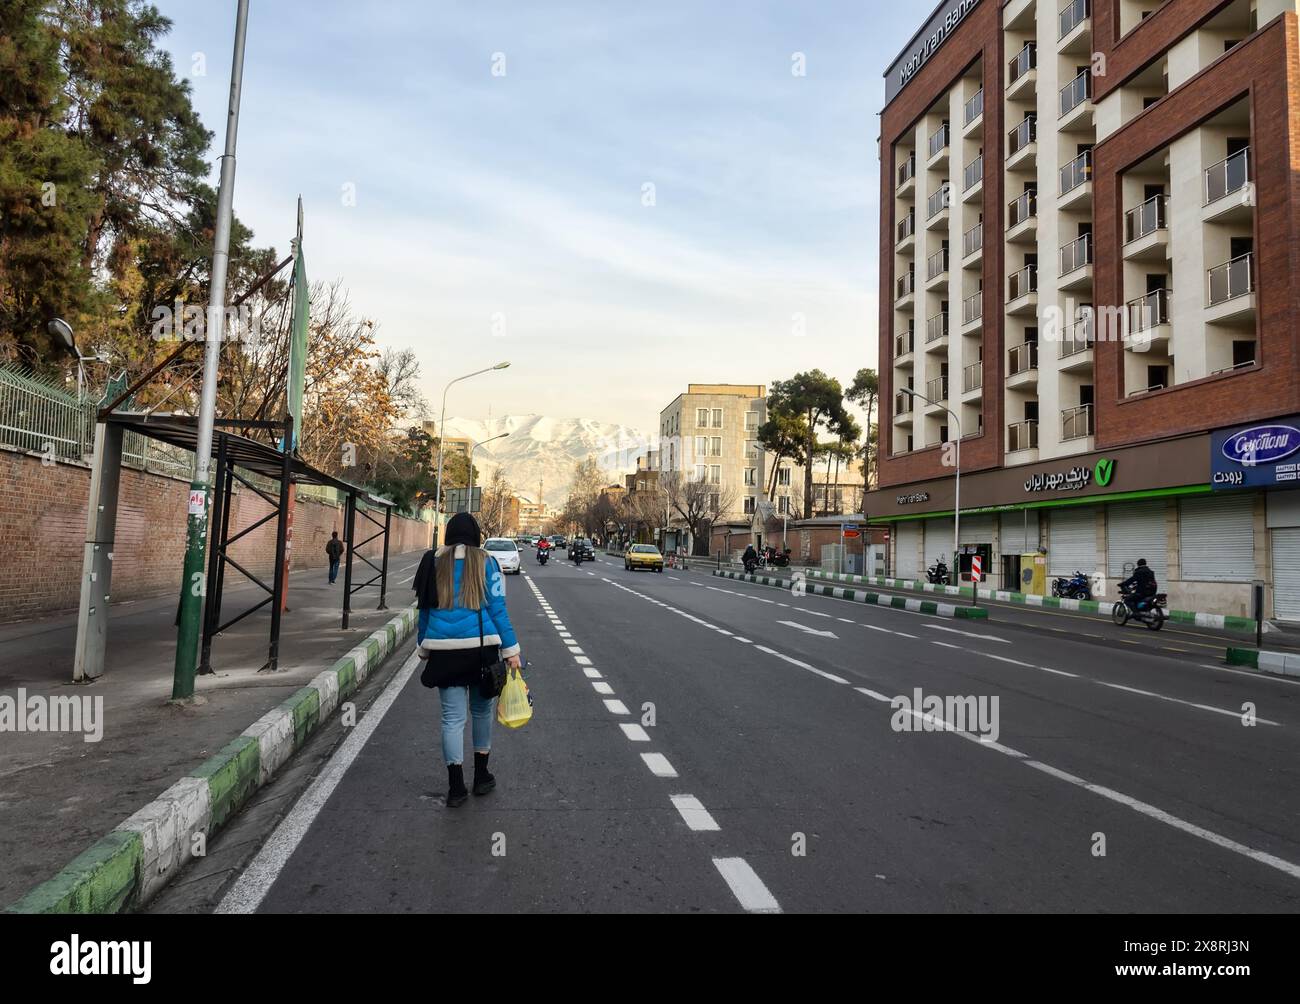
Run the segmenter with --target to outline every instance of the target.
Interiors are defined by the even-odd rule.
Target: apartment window
[[[708,455],[708,437],[701,436],[697,436],[694,440],[695,457],[704,457]]]
[[[757,482],[757,468],[746,468],[744,472],[744,484],[747,486],[756,486]]]
[[[710,502],[709,509],[711,513],[720,513],[720,494],[716,493],[711,493],[709,497]]]
[[[713,437],[711,442],[712,450],[711,455],[715,457],[722,457],[722,437]]]
[[[696,423],[698,428],[705,428],[709,427],[709,409],[705,408],[699,408],[697,411],[697,419]]]
[[[745,431],[748,432],[754,431],[758,426],[758,413],[753,411],[748,411],[745,417]]]
[[[712,465],[710,468],[710,483],[715,484],[721,484],[721,466],[717,465]]]
[[[790,501],[789,496],[783,495],[778,498],[778,512],[781,514],[790,514]]]
[[[778,473],[778,485],[782,487],[789,487],[791,484],[791,468],[787,467],[781,467]]]
[[[751,515],[755,513],[756,509],[756,496],[746,496],[744,499],[744,513],[747,515]]]
[[[708,472],[707,466],[703,465],[695,465],[695,481],[702,483],[707,480]]]
[[[717,408],[712,411],[713,420],[712,424],[714,428],[723,428],[723,409]]]
[[[1234,340],[1232,344],[1232,360],[1234,369],[1255,365],[1255,342],[1251,340]]]

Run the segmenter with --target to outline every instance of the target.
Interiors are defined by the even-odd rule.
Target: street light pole
[[[475,376],[495,370],[501,370],[509,367],[510,363],[506,361],[456,378],[449,382],[444,389],[440,418],[437,431],[439,438],[439,450],[436,483],[435,516],[435,524],[443,505],[442,492],[442,482],[444,451],[446,437],[445,422],[447,394],[452,385]],[[440,538],[440,533],[435,536],[434,545],[438,545]]]
[[[207,532],[208,493],[219,362],[224,333],[226,286],[236,161],[236,152],[249,0],[238,0],[225,145],[221,166],[207,317],[204,367],[195,446],[195,466],[189,494],[186,547],[182,580],[172,699],[187,699],[193,696],[200,617],[203,600],[203,570]]]
[[[960,587],[960,562],[958,554],[960,531],[960,484],[961,462],[961,444],[962,436],[960,420],[957,414],[948,407],[925,396],[911,388],[898,388],[904,393],[913,398],[942,409],[952,418],[957,430],[955,453],[956,468],[954,494],[954,543],[953,554],[954,574],[957,580],[956,584]],[[978,595],[978,583],[972,582],[973,605],[977,605]]]
[[[507,437],[510,433],[506,432],[483,441],[472,444],[469,456],[469,466],[470,472],[469,487],[470,503],[472,506],[472,494],[474,486],[474,474],[473,457],[474,453],[478,447],[499,439]]]

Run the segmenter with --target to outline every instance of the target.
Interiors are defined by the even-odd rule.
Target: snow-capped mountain
[[[622,475],[635,470],[637,457],[649,449],[649,439],[643,432],[625,426],[586,419],[560,419],[537,415],[507,415],[484,420],[449,418],[446,423],[446,436],[467,438],[481,443],[506,432],[507,437],[480,447],[474,453],[474,462],[484,483],[499,466],[516,492],[535,499],[541,483],[545,501],[555,508],[564,504],[576,463],[593,456],[612,482],[622,482]]]

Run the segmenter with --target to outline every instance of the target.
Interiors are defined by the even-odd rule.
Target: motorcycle
[[[927,569],[927,579],[930,584],[940,585],[945,586],[949,585],[949,573],[945,562],[941,558],[936,561],[935,565]]]
[[[583,549],[579,546],[569,547],[569,556],[576,566],[580,566],[580,565],[584,559]]]
[[[550,548],[545,549],[539,549],[537,553],[538,564],[545,565],[549,559]]]
[[[1113,621],[1117,626],[1124,627],[1131,618],[1140,621],[1150,630],[1158,631],[1162,628],[1167,616],[1163,608],[1167,605],[1167,594],[1157,593],[1153,597],[1138,599],[1132,591],[1125,591],[1120,600],[1115,603],[1112,612]]]
[[[1076,571],[1073,577],[1059,577],[1054,580],[1052,586],[1052,595],[1056,597],[1083,600],[1091,600],[1092,598],[1090,578],[1080,571]]]
[[[790,563],[790,552],[788,548],[783,552],[778,552],[773,548],[768,548],[765,553],[764,558],[764,564],[771,567],[788,567]]]

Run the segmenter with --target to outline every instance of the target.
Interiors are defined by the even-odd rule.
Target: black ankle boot
[[[464,783],[463,768],[461,764],[448,765],[448,792],[446,798],[446,807],[457,807],[463,804],[468,798],[468,792]]]
[[[488,769],[488,761],[490,754],[475,752],[474,759],[473,793],[477,796],[487,794],[495,788],[495,779]]]

